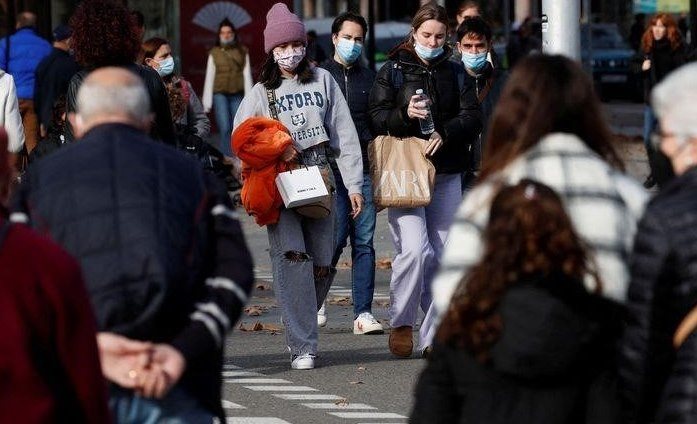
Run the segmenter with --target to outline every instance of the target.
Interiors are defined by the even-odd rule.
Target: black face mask
[[[660,188],[663,187],[676,177],[670,159],[660,150],[652,150],[649,154],[649,163],[653,177]]]

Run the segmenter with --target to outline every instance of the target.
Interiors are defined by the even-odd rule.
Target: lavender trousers
[[[414,326],[416,322],[419,306],[426,315],[419,331],[419,351],[428,346],[435,330],[435,311],[429,312],[432,299],[431,284],[437,270],[449,228],[462,199],[460,174],[437,174],[431,202],[427,207],[409,208],[388,208],[388,221],[396,252],[392,265],[392,274],[390,284],[390,301],[389,314],[391,327]]]

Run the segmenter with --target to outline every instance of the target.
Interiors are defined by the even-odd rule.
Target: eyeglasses
[[[659,130],[654,130],[650,135],[650,141],[651,145],[655,150],[659,150],[662,143],[665,139],[670,137],[675,138],[678,146],[683,147],[690,138],[689,136],[680,135],[672,133],[666,133]]]

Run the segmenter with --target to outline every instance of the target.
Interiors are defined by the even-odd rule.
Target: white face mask
[[[292,71],[296,69],[298,65],[302,60],[305,56],[305,46],[288,49],[281,52],[273,51],[274,59],[279,66],[283,69],[287,71]]]

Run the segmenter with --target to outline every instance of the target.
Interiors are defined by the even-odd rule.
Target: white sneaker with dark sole
[[[319,310],[318,309],[317,316],[317,325],[320,327],[325,327],[327,322],[327,316],[326,311],[325,304],[324,302]]]
[[[291,363],[291,368],[297,370],[304,370],[313,369],[314,365],[315,355],[309,354],[302,354],[294,357]]]
[[[382,334],[384,331],[383,326],[375,318],[370,312],[363,312],[354,320],[354,324],[353,333],[358,335],[365,334]]]

